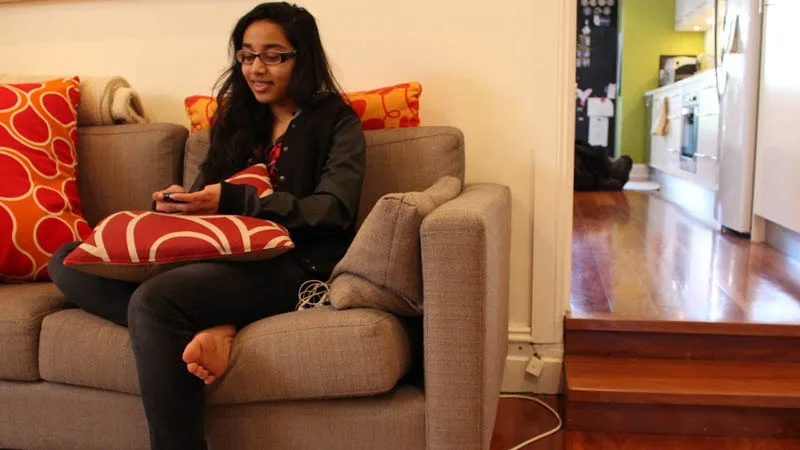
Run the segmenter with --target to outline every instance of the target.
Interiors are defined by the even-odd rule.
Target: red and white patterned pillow
[[[142,282],[153,276],[175,267],[198,261],[252,261],[268,259],[281,255],[294,247],[287,230],[282,226],[272,221],[250,217],[230,215],[183,215],[144,211],[123,211],[111,215],[100,222],[87,239],[65,258],[64,264],[81,271],[109,278],[135,282]],[[235,184],[249,184],[256,187],[259,197],[265,197],[273,192],[264,164],[258,164],[243,170],[225,181]]]
[[[265,164],[261,163],[249,167],[228,178],[225,181],[231,184],[248,184],[255,187],[259,198],[263,198],[273,193],[271,182],[268,174],[268,170]]]
[[[79,99],[79,81],[76,77],[38,82],[0,84],[0,279],[11,281],[48,280],[47,265],[52,255],[62,244],[87,237],[91,229],[82,215],[77,185],[77,110]]]

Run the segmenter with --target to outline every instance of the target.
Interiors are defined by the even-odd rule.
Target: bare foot
[[[231,345],[236,333],[234,325],[221,325],[204,330],[196,334],[192,340],[186,347],[182,356],[183,361],[187,363],[187,370],[205,382],[205,384],[210,384],[223,375],[228,366],[231,349]]]

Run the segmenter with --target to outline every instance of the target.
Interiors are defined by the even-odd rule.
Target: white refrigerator
[[[718,196],[721,224],[725,228],[744,234],[751,233],[753,207],[754,171],[756,156],[756,140],[761,58],[763,0],[719,0],[719,10],[717,20],[723,20],[718,39],[721,50],[718,54],[718,91],[720,95],[719,138],[719,187]],[[796,2],[800,0],[786,0]]]
[[[800,0],[766,0],[764,7],[764,25],[762,55],[762,70],[760,84],[754,208],[754,214],[795,232],[800,232],[800,57],[796,48],[800,43]]]

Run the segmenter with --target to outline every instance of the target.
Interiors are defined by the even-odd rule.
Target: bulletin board
[[[609,156],[613,156],[615,145],[615,104],[617,96],[617,66],[619,54],[618,16],[619,0],[576,0],[577,4],[576,75],[576,122],[575,134],[576,138],[604,148]]]

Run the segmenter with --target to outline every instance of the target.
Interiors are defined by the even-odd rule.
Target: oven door
[[[682,110],[682,127],[679,168],[692,173],[697,173],[697,161],[696,157],[698,137],[699,115],[699,105],[694,97],[694,101],[685,104]]]

